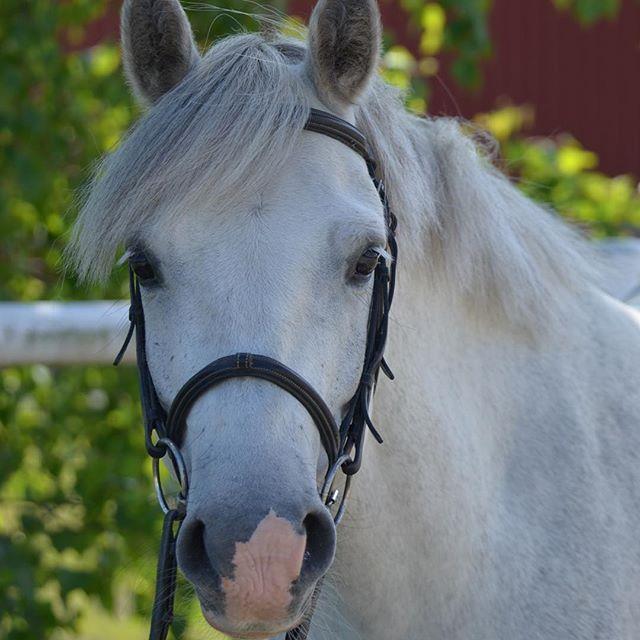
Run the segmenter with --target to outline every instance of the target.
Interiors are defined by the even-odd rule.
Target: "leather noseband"
[[[331,412],[323,400],[311,386],[301,377],[278,361],[268,357],[249,353],[240,353],[223,357],[206,366],[189,379],[176,395],[169,412],[167,420],[167,435],[177,446],[181,444],[187,417],[192,406],[203,393],[213,386],[227,379],[242,377],[252,377],[269,381],[295,397],[309,412],[319,432],[321,441],[329,460],[329,467],[333,466],[338,456],[338,428]]]

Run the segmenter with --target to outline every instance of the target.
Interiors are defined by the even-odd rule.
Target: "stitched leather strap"
[[[304,128],[309,131],[315,132],[332,138],[344,144],[363,157],[365,160],[373,162],[367,143],[365,136],[355,127],[346,121],[330,113],[312,108],[308,119]]]
[[[168,436],[179,447],[185,431],[187,417],[193,405],[201,395],[213,386],[225,380],[242,377],[252,377],[269,381],[286,391],[297,399],[310,414],[319,432],[322,444],[327,453],[330,467],[337,458],[339,445],[337,425],[331,412],[321,397],[306,380],[280,362],[266,356],[247,353],[240,353],[223,357],[209,364],[192,376],[177,393],[169,411],[166,428]]]

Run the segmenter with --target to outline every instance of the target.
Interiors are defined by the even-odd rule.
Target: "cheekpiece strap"
[[[129,319],[129,328],[122,346],[113,362],[114,366],[119,365],[131,341],[135,330],[136,340],[136,356],[145,435],[145,442],[147,451],[152,458],[162,458],[166,451],[165,447],[154,444],[154,432],[157,439],[166,436],[166,414],[158,398],[148,365],[146,351],[145,321],[139,282],[130,264],[129,266],[129,286],[130,296]]]

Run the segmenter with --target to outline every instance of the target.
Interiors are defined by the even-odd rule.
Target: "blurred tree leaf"
[[[590,25],[602,19],[614,19],[621,7],[620,0],[552,0],[554,4],[558,9],[571,11],[578,19],[582,23],[586,25]]]
[[[640,228],[640,195],[637,188],[637,180],[629,176],[608,177],[596,170],[598,161],[597,154],[584,149],[575,139],[565,134],[552,139],[527,139],[521,135],[533,118],[532,107],[505,106],[489,114],[479,114],[475,119],[480,125],[494,135],[500,143],[505,169],[518,180],[519,186],[529,197],[549,205],[561,214],[597,236],[631,233],[637,234]]]

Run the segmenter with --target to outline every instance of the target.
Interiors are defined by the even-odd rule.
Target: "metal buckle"
[[[338,501],[340,494],[339,489],[334,489],[334,482],[338,471],[344,463],[351,461],[349,454],[344,454],[339,457],[328,471],[323,484],[320,494],[321,499],[329,511]],[[345,482],[338,508],[334,517],[334,522],[337,526],[342,519],[345,511],[348,497],[350,490],[352,476],[345,476]]]
[[[173,508],[167,500],[160,477],[160,470],[159,466],[162,458],[152,457],[152,467],[155,490],[159,505],[165,514],[174,509],[185,508],[189,486],[185,463],[181,453],[178,448],[172,440],[166,437],[158,438],[156,445],[161,444],[165,446],[165,455],[168,455],[172,465],[174,475],[177,481],[180,486],[180,490],[175,499],[176,504]]]

